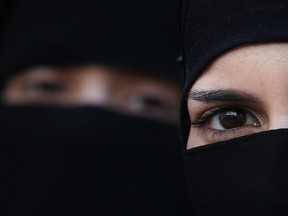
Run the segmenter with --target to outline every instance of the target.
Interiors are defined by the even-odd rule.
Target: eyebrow
[[[188,96],[188,99],[190,99],[198,101],[210,103],[217,102],[236,102],[234,101],[240,102],[244,102],[261,103],[261,100],[254,95],[241,91],[237,90],[229,89],[226,90],[219,89],[215,90],[204,90],[199,91],[195,90],[190,92]]]

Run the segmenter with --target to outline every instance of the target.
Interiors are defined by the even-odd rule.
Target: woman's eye
[[[245,126],[258,126],[260,123],[257,117],[256,117],[244,110],[228,110],[224,111],[221,111],[211,116],[207,123],[207,127],[211,129],[218,130],[226,130],[244,127]]]
[[[64,88],[62,84],[57,82],[43,81],[40,81],[36,82],[28,83],[25,87],[25,89],[31,92],[38,93],[60,93],[62,92]]]
[[[172,101],[165,99],[167,98],[161,98],[161,96],[145,95],[137,95],[139,96],[134,96],[128,99],[127,107],[126,108],[131,112],[140,116],[157,119],[159,119],[170,122],[177,123],[178,119],[178,107],[177,100],[170,102]]]
[[[201,115],[199,119],[191,122],[191,126],[190,133],[194,133],[197,132],[198,136],[201,136],[201,140],[206,144],[218,142],[223,141],[230,139],[255,133],[262,131],[262,126],[263,122],[261,113],[259,113],[254,110],[248,108],[228,107],[218,107],[213,109],[208,110]]]
[[[168,106],[166,102],[160,99],[155,97],[144,96],[140,96],[138,97],[133,97],[130,101],[130,105],[136,109],[148,109],[146,108],[154,109],[158,109],[163,110]]]

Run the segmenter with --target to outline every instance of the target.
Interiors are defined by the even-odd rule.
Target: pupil
[[[220,122],[223,128],[228,129],[236,128],[244,126],[246,122],[246,117],[245,113],[238,111],[228,111],[226,112],[221,114],[219,118],[220,118]]]

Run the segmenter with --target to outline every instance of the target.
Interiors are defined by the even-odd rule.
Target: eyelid
[[[218,130],[202,127],[196,128],[198,129],[197,133],[206,140],[207,143],[219,142],[234,138],[251,134],[256,133],[261,131],[261,129],[262,128],[249,125],[247,125],[247,126],[239,128],[224,130]]]
[[[217,105],[217,107],[216,108],[212,108],[206,111],[201,113],[196,119],[197,120],[191,120],[190,125],[193,126],[197,127],[203,125],[201,124],[210,117],[214,115],[220,110],[221,110],[221,107]]]

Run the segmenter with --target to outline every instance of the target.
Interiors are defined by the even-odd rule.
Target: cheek
[[[189,136],[188,138],[187,149],[189,149],[199,146],[207,144],[205,140],[199,135],[199,131],[195,128],[191,127],[190,130]]]
[[[26,99],[26,97],[25,93],[22,88],[22,80],[18,78],[13,78],[13,79],[8,81],[8,82],[4,88],[1,96],[3,101],[6,103],[13,103],[18,101],[22,101]]]

